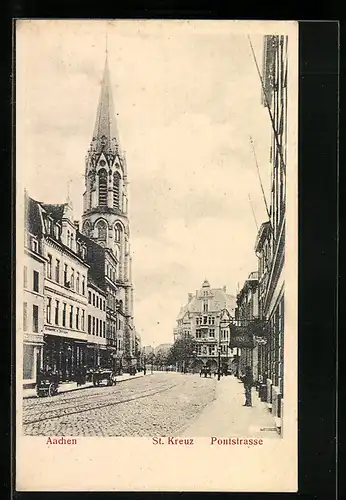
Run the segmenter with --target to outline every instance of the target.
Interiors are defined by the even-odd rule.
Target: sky
[[[66,201],[69,182],[75,220],[80,220],[84,187],[85,156],[92,137],[105,59],[106,38],[113,94],[121,145],[126,154],[129,183],[129,208],[134,291],[134,322],[144,345],[173,342],[173,330],[180,307],[187,303],[188,292],[195,293],[206,277],[212,287],[227,286],[227,292],[234,296],[257,264],[254,248],[258,226],[267,219],[265,207],[250,141],[252,137],[266,197],[269,202],[270,184],[269,152],[271,137],[269,113],[261,104],[261,86],[249,45],[249,33],[260,66],[262,62],[262,37],[249,23],[221,21],[35,21],[19,21],[17,28],[16,64],[17,182],[26,187],[31,197],[47,203],[62,203]]]

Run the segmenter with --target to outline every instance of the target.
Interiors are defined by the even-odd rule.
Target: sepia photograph
[[[298,30],[295,22],[152,20],[18,20],[15,25],[16,81],[17,274],[16,359],[17,490],[54,490],[267,491],[297,491],[297,233],[297,182]],[[67,473],[58,479],[54,471],[57,463]],[[218,470],[225,461],[230,463],[233,473]],[[243,468],[251,466],[251,479]]]

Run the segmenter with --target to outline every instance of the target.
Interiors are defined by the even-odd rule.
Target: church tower
[[[128,214],[127,169],[125,155],[120,146],[119,136],[113,103],[107,53],[101,87],[100,96],[92,139],[85,160],[85,190],[83,198],[82,232],[104,248],[110,260],[110,266],[106,264],[105,277],[109,299],[108,308],[115,302],[114,310],[123,315],[123,321],[119,321],[119,313],[114,322],[116,330],[123,324],[124,347],[120,342],[123,351],[132,353],[133,335],[133,289],[131,276],[130,233]],[[126,333],[128,346],[126,350]],[[119,331],[120,339],[123,332]],[[108,274],[108,266],[111,270]]]

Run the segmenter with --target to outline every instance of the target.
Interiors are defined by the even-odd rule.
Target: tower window
[[[107,225],[105,221],[101,220],[97,223],[97,232],[98,230],[97,236],[99,240],[105,241],[107,237]]]
[[[99,176],[99,206],[107,207],[107,173],[105,169],[101,169],[98,174]]]
[[[117,172],[115,172],[113,178],[113,207],[119,209],[120,207],[120,180],[121,178],[119,173]]]

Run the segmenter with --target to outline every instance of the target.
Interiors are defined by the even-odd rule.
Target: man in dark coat
[[[250,366],[246,366],[245,374],[243,378],[243,382],[245,390],[245,403],[243,406],[251,407],[252,405],[252,397],[251,390],[252,392],[253,381],[252,370]]]

